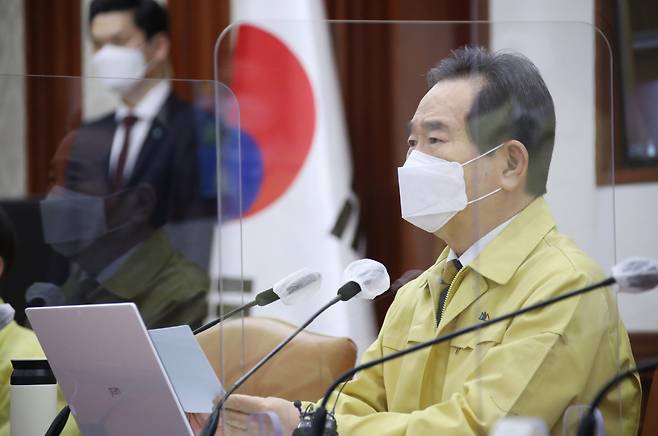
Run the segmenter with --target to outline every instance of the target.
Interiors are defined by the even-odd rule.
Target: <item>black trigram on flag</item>
[[[362,224],[360,218],[360,209],[359,202],[356,196],[352,195],[346,199],[337,217],[331,232],[332,235],[339,239],[348,238],[348,243],[351,239],[350,245],[354,251],[362,255],[365,251]]]

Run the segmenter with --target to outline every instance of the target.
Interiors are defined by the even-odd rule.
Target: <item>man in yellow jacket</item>
[[[340,434],[422,435],[429,434],[469,435],[488,432],[497,420],[506,416],[540,417],[555,435],[561,435],[563,415],[568,406],[589,404],[600,388],[620,370],[634,366],[627,335],[617,313],[616,302],[607,289],[590,293],[457,338],[366,370],[346,386],[337,405],[337,421]],[[440,298],[440,290],[433,285],[443,270],[450,252],[447,248],[435,265],[400,290],[388,312],[379,336],[362,358],[367,361],[476,323],[505,314],[603,279],[597,267],[569,239],[558,233],[543,198],[538,198],[517,215],[476,257],[459,271],[449,287],[449,298],[437,327],[435,310]],[[610,393],[601,408],[609,434],[636,435],[640,409],[639,380],[633,379],[623,383],[621,390]],[[334,405],[335,395],[328,404]]]
[[[29,329],[19,326],[13,319],[13,311],[0,297],[0,436],[10,436],[10,387],[9,383],[12,371],[11,359],[31,359],[45,358],[44,354],[35,334]],[[16,246],[16,239],[14,230],[4,210],[0,208],[0,278],[11,265],[15,256]],[[67,436],[72,436],[80,434],[74,419],[69,419],[62,435]],[[58,398],[58,410],[66,405],[61,392]]]
[[[35,334],[29,329],[20,326],[13,320],[0,329],[0,436],[10,436],[10,387],[9,382],[13,368],[11,364],[11,359],[41,359],[45,358],[44,354],[38,341]],[[80,434],[74,419],[70,417],[62,434],[63,436],[74,436]],[[66,404],[60,391],[57,407],[60,411]],[[0,299],[0,305],[5,303]]]
[[[470,326],[598,281],[604,277],[592,260],[557,230],[544,198],[555,133],[555,116],[552,98],[536,67],[526,57],[511,53],[491,53],[481,48],[465,48],[454,52],[428,73],[429,87],[410,122],[409,151],[405,165],[398,170],[403,218],[446,242],[447,247],[433,266],[399,290],[378,336],[363,356],[363,361],[372,360],[466,326]],[[600,388],[618,372],[634,365],[627,334],[619,318],[615,299],[609,289],[599,289],[364,370],[346,385],[340,397],[334,392],[328,404],[335,408],[338,431],[343,435],[486,435],[499,419],[510,416],[539,417],[554,436],[561,435],[564,416],[570,406],[588,404]],[[601,410],[608,434],[635,435],[638,429],[641,393],[638,377],[626,380],[602,402]],[[282,420],[284,434],[290,434],[299,420],[290,403],[279,399],[236,396],[223,414],[230,426],[238,411],[274,410]]]

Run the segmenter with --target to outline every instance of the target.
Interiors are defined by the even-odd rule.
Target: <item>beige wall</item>
[[[22,76],[25,70],[24,49],[24,17],[23,0],[0,0],[0,133],[0,194],[0,198],[17,197],[25,195],[26,189],[25,118],[25,88]]]

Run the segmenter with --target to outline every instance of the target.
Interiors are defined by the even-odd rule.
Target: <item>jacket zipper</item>
[[[437,329],[444,315],[446,306],[449,299],[448,298],[450,295],[450,291],[452,290],[452,286],[460,272],[461,271],[457,271],[457,273],[449,286],[446,291],[446,295],[442,305],[441,302],[441,294],[439,297],[439,304],[437,308],[435,316],[436,320]]]

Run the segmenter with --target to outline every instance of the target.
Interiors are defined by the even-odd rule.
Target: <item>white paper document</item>
[[[184,411],[196,413],[211,413],[213,406],[213,401],[216,396],[224,394],[223,386],[217,378],[214,371],[195,338],[189,326],[184,325],[173,327],[149,330],[149,334],[162,363]]]

